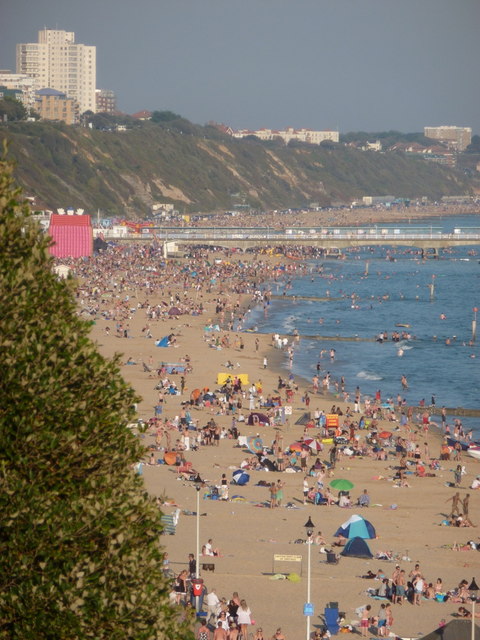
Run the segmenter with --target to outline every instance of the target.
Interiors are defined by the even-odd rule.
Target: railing
[[[279,231],[274,229],[260,228],[152,228],[143,228],[142,233],[130,233],[123,237],[132,238],[148,238],[154,237],[160,240],[189,242],[210,241],[268,241],[292,243],[292,242],[325,241],[329,244],[335,241],[360,241],[364,243],[370,241],[383,243],[413,241],[448,241],[458,245],[463,241],[473,242],[480,241],[480,227],[456,229],[451,233],[443,233],[441,229],[432,227],[416,229],[406,228],[379,228],[331,229],[295,228]],[[112,232],[107,229],[101,229],[105,237],[114,237]]]

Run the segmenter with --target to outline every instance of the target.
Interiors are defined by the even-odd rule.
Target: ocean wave
[[[356,377],[368,380],[382,380],[382,377],[377,374],[373,372],[367,371],[363,371],[363,370],[358,373],[357,373]]]

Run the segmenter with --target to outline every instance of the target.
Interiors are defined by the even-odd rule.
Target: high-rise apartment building
[[[36,79],[36,85],[39,89],[50,88],[57,90],[76,100],[82,113],[87,110],[96,111],[96,47],[82,44],[75,44],[75,33],[61,30],[45,29],[39,31],[38,38],[38,43],[31,43],[17,44],[16,59],[17,73],[25,74]]]
[[[96,89],[96,111],[100,113],[107,113],[112,115],[116,113],[116,97],[115,93],[111,90],[101,89]]]
[[[424,127],[424,135],[429,138],[441,141],[457,151],[463,151],[467,146],[471,144],[472,129],[469,127],[445,126],[440,126],[436,127]]]

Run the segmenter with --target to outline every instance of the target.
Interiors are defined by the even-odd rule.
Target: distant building
[[[17,98],[28,109],[33,108],[35,101],[35,92],[37,88],[36,80],[24,74],[15,74],[8,70],[0,70],[0,86],[16,91]]]
[[[100,113],[106,113],[112,115],[117,112],[116,101],[116,96],[114,92],[110,90],[102,89],[96,89],[96,111]]]
[[[429,138],[437,140],[445,144],[456,151],[464,151],[467,146],[471,144],[472,131],[471,127],[444,126],[440,126],[438,127],[424,127],[424,135]]]
[[[40,88],[47,87],[57,90],[76,100],[82,113],[88,110],[96,111],[95,91],[96,87],[96,47],[75,43],[75,33],[61,30],[45,29],[38,31],[38,42],[17,44],[16,59],[17,73],[26,75],[36,80],[36,86]]]
[[[135,119],[144,121],[149,120],[150,120],[152,116],[152,112],[151,112],[147,110],[142,110],[131,115],[131,117]]]
[[[62,121],[69,125],[77,123],[79,118],[79,108],[77,103],[74,99],[59,91],[49,88],[45,88],[36,92],[35,109],[43,120]]]
[[[233,131],[232,135],[236,138],[242,138],[250,136],[255,136],[264,141],[280,138],[287,144],[293,140],[319,145],[323,141],[339,142],[339,132],[330,130],[318,131],[304,128],[300,129],[296,129],[289,127],[283,130],[273,130],[264,128],[257,130],[241,130]]]

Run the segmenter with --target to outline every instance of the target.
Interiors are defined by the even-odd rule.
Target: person
[[[362,507],[369,507],[370,501],[370,497],[366,488],[365,490],[364,488],[363,492],[358,499],[357,504]]]
[[[220,499],[223,500],[228,500],[229,496],[229,492],[228,481],[225,473],[223,473],[221,478],[220,485]]]
[[[284,634],[283,635],[282,630],[279,626],[276,631],[274,635],[272,636],[272,640],[286,640],[286,638]]]
[[[197,632],[196,639],[197,640],[211,640],[211,633],[205,621],[202,621],[200,626]]]
[[[228,605],[228,611],[229,617],[234,619],[237,623],[238,622],[237,618],[237,614],[240,603],[238,592],[233,592],[232,597],[229,602]]]
[[[397,575],[394,581],[395,589],[394,604],[402,604],[406,594],[406,588],[405,570],[401,569]]]
[[[263,634],[263,630],[260,626],[259,628],[257,628],[255,633],[253,637],[253,640],[266,640],[264,635]]]
[[[217,626],[214,632],[213,639],[214,640],[227,640],[227,631],[223,628],[222,623],[221,621],[217,621]]]
[[[219,621],[220,622],[223,628],[227,633],[228,635],[229,631],[229,622],[227,616],[227,612],[221,610],[218,615],[218,618],[217,625]]]
[[[304,476],[303,483],[303,504],[305,505],[307,504],[307,500],[310,489],[308,480],[308,476]]]
[[[196,560],[193,553],[188,554],[188,570],[189,578],[195,578],[196,576],[196,568],[197,570],[196,564]]]
[[[467,493],[462,502],[463,508],[463,514],[464,518],[468,525],[469,526],[474,526],[472,522],[470,521],[469,516],[469,506],[470,494]]]
[[[283,499],[283,488],[285,483],[283,483],[279,478],[276,485],[276,506],[280,507]]]
[[[228,640],[238,640],[239,636],[239,630],[236,623],[233,620],[230,624],[228,632]]]
[[[207,607],[207,614],[216,618],[220,611],[220,601],[216,593],[216,589],[211,589],[205,598],[205,600]]]
[[[244,598],[240,601],[240,605],[237,611],[237,618],[243,640],[248,638],[248,628],[251,623],[251,611],[246,602]]]
[[[209,539],[207,543],[204,545],[203,550],[203,555],[212,556],[219,556],[220,554],[219,550],[213,548],[213,540]]]
[[[183,570],[176,578],[174,584],[174,588],[176,595],[176,603],[179,604],[182,600],[184,602],[187,591],[186,583],[188,576],[187,571]]]
[[[459,491],[452,496],[452,497],[447,499],[446,502],[452,501],[452,504],[450,516],[452,518],[455,514],[458,515],[460,514],[460,507],[459,509],[460,501],[460,496]]]
[[[421,599],[423,594],[424,584],[425,584],[423,578],[421,574],[417,574],[413,581],[414,593],[414,597],[413,604],[420,606],[421,604]]]
[[[361,634],[363,637],[367,637],[369,626],[370,628],[370,617],[371,605],[366,605],[363,610],[361,616],[360,624],[361,630]]]
[[[386,637],[386,631],[387,619],[385,603],[382,603],[379,610],[377,618],[377,635],[382,637]]]

